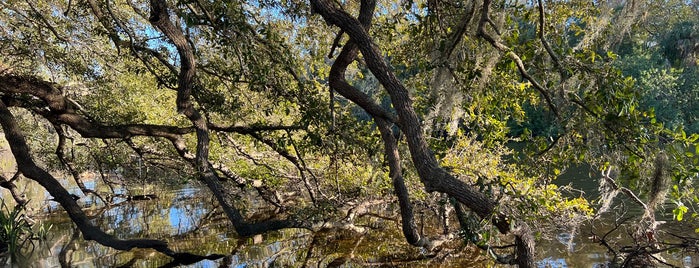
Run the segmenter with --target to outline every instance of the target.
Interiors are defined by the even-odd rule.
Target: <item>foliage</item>
[[[369,33],[386,61],[408,90],[431,150],[442,166],[498,203],[498,210],[531,222],[592,216],[595,197],[572,195],[554,179],[575,165],[589,165],[595,170],[619,169],[619,183],[641,196],[649,195],[655,158],[668,154],[669,194],[677,221],[698,217],[696,185],[699,123],[699,70],[697,62],[697,7],[685,1],[548,1],[540,7],[536,1],[495,1],[485,8],[480,1],[383,1],[379,2]],[[195,55],[196,71],[191,99],[206,123],[198,128],[208,131],[206,166],[214,167],[221,180],[235,181],[242,190],[268,190],[293,206],[285,210],[324,219],[339,216],[337,206],[393,193],[382,139],[372,116],[355,103],[328,89],[329,70],[339,50],[351,41],[315,16],[305,1],[166,1],[173,17]],[[53,84],[72,104],[73,112],[97,129],[163,126],[177,129],[177,142],[149,130],[105,137],[88,136],[53,113],[39,94],[0,92],[23,123],[34,156],[53,170],[97,171],[117,174],[134,183],[141,165],[164,181],[186,181],[199,175],[193,156],[203,147],[190,119],[180,114],[179,100],[183,52],[149,19],[150,5],[144,1],[85,1],[77,4],[66,1],[5,1],[0,6],[0,76],[27,76]],[[347,81],[379,106],[393,114],[395,104],[361,57],[345,71]],[[398,119],[393,127],[401,159],[400,167],[413,201],[432,203],[421,182]],[[357,15],[359,1],[336,1],[344,11]],[[58,134],[67,140],[65,160],[57,159]],[[226,185],[225,193],[237,192],[231,184]]]
[[[509,163],[503,159],[512,159],[514,152],[510,149],[500,146],[486,149],[483,143],[460,132],[457,136],[454,146],[442,160],[442,164],[457,174],[461,175],[465,178],[472,178],[470,182],[477,186],[479,190],[484,192],[498,200],[503,209],[514,209],[517,214],[535,221],[546,219],[555,222],[563,222],[575,218],[582,219],[593,215],[593,208],[584,197],[572,197],[566,196],[565,187],[556,185],[546,181],[538,181],[542,178],[529,176],[515,164]],[[560,176],[560,170],[554,170],[552,176]]]

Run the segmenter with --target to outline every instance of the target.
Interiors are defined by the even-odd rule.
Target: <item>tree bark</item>
[[[525,222],[514,219],[516,228],[510,229],[510,223],[505,215],[495,210],[495,202],[471,186],[456,178],[439,166],[434,154],[429,148],[423,136],[421,124],[414,109],[407,90],[388,66],[362,24],[345,12],[335,7],[332,1],[324,0],[311,0],[312,9],[323,17],[327,23],[338,26],[341,30],[349,35],[353,43],[356,43],[364,58],[367,66],[372,73],[389,93],[393,106],[396,110],[400,129],[405,133],[412,159],[421,180],[429,192],[436,191],[448,194],[464,204],[482,218],[492,218],[493,223],[503,233],[513,232],[521,248],[517,248],[517,263],[522,267],[533,267],[534,245],[533,237]]]
[[[344,97],[356,103],[371,115],[375,121],[381,134],[382,139],[384,142],[385,153],[389,168],[389,177],[391,178],[395,193],[398,198],[402,222],[402,231],[408,243],[417,246],[427,246],[427,239],[421,238],[414,220],[414,216],[412,206],[407,188],[402,177],[402,169],[400,163],[400,157],[395,137],[389,121],[396,121],[395,116],[391,114],[377,104],[367,95],[348,83],[345,78],[345,72],[348,65],[355,60],[358,53],[357,45],[350,40],[342,49],[331,68],[329,78],[329,83],[332,90],[336,90]],[[368,29],[371,24],[371,20],[376,4],[376,0],[364,0],[361,2],[360,13],[358,18],[364,28]]]

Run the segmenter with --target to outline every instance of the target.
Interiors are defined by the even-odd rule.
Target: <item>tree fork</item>
[[[521,267],[534,267],[534,242],[531,232],[525,222],[519,221],[514,224],[515,228],[511,229],[509,221],[506,216],[495,211],[495,202],[466,183],[456,178],[439,166],[433,152],[429,149],[422,133],[421,124],[414,109],[407,90],[384,61],[376,46],[361,23],[345,12],[335,7],[331,1],[323,0],[311,0],[312,9],[323,17],[327,23],[337,26],[347,33],[362,53],[368,68],[388,92],[398,115],[400,129],[405,133],[413,162],[427,191],[436,191],[446,193],[467,206],[482,218],[493,217],[493,222],[501,232],[514,234],[518,243],[516,263]]]
[[[371,115],[377,125],[383,141],[384,141],[384,148],[389,168],[389,177],[391,178],[395,193],[398,198],[402,221],[401,225],[403,233],[408,243],[415,246],[426,246],[429,244],[427,239],[421,238],[414,220],[414,216],[409,194],[402,175],[402,170],[400,164],[400,157],[397,146],[397,141],[391,128],[391,123],[396,121],[395,117],[370,99],[370,97],[348,83],[345,78],[345,72],[348,65],[355,60],[358,53],[357,45],[350,40],[342,49],[335,62],[331,67],[329,81],[332,90],[336,90],[345,97],[356,103]],[[376,0],[364,0],[361,2],[360,13],[358,18],[364,28],[368,29],[371,24],[371,20],[376,4]]]

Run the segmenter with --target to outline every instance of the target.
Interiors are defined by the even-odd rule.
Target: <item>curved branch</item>
[[[124,240],[118,239],[106,233],[96,226],[92,224],[76,202],[62,185],[49,173],[40,167],[36,165],[30,153],[30,150],[21,131],[14,118],[4,103],[0,101],[0,122],[12,152],[17,162],[18,170],[27,177],[37,182],[49,192],[54,198],[66,211],[71,219],[78,227],[83,234],[85,240],[93,240],[103,245],[119,250],[129,250],[135,248],[151,248],[170,256],[176,253],[168,248],[165,241],[149,239],[144,239]]]
[[[273,230],[296,227],[305,227],[302,223],[291,220],[272,220],[255,223],[246,222],[240,211],[227,202],[224,196],[224,190],[220,182],[220,178],[215,172],[209,161],[209,147],[210,137],[208,123],[205,117],[195,108],[191,98],[196,82],[196,64],[193,47],[187,40],[181,29],[174,25],[170,18],[167,3],[163,0],[150,0],[151,7],[149,21],[165,35],[178,51],[180,62],[176,103],[178,111],[184,114],[192,123],[196,133],[197,140],[196,155],[193,163],[199,172],[200,177],[212,192],[239,235],[245,236]]]
[[[337,8],[329,0],[312,0],[311,4],[314,11],[318,13],[329,23],[337,26],[347,33],[362,53],[368,68],[388,92],[399,118],[399,126],[406,136],[413,163],[427,191],[435,191],[446,193],[466,205],[482,218],[492,218],[494,224],[503,233],[512,232],[519,246],[517,250],[517,262],[522,267],[534,267],[534,241],[526,222],[516,222],[511,225],[506,216],[496,211],[495,202],[465,182],[458,179],[439,166],[434,154],[429,148],[423,135],[420,121],[414,109],[407,90],[386,63],[365,29],[359,21]]]
[[[420,177],[428,191],[438,191],[458,195],[458,199],[477,212],[480,216],[485,218],[491,216],[495,207],[495,203],[477,190],[454,177],[439,166],[433,153],[428,147],[420,128],[421,124],[412,106],[412,101],[408,95],[408,91],[386,64],[383,58],[367,33],[358,21],[342,11],[336,8],[328,0],[316,0],[312,2],[314,9],[324,17],[327,22],[341,27],[359,47],[369,68],[375,76],[389,93],[393,104],[398,114],[400,122],[399,126],[406,135],[413,162],[417,169]],[[497,224],[503,230],[509,229],[509,224],[499,220]]]
[[[103,125],[90,119],[89,115],[77,114],[81,109],[71,100],[63,95],[61,88],[52,83],[41,80],[35,77],[11,75],[2,75],[0,79],[0,92],[6,93],[4,100],[8,106],[21,106],[34,111],[40,114],[49,121],[57,125],[66,124],[86,138],[99,138],[122,139],[137,136],[149,136],[165,138],[171,142],[182,158],[192,158],[181,136],[194,132],[194,128],[147,124]],[[26,94],[31,96],[28,102],[13,97],[18,94]],[[37,105],[36,101],[30,101],[36,98],[45,103]],[[47,107],[42,109],[43,104]]]
[[[336,91],[341,95],[359,106],[363,109],[370,115],[375,118],[381,118],[393,123],[398,123],[398,118],[372,100],[370,96],[348,84],[345,79],[344,76],[347,66],[355,59],[358,51],[356,44],[349,43],[345,45],[332,66],[329,75],[329,85],[332,90]]]
[[[345,78],[345,72],[348,65],[356,59],[358,52],[358,47],[351,39],[343,48],[331,68],[329,79],[331,90],[336,90],[342,95],[364,108],[375,120],[384,143],[385,154],[387,158],[389,169],[389,177],[391,178],[395,193],[398,198],[402,221],[402,231],[408,243],[417,246],[426,246],[428,243],[426,239],[421,238],[414,220],[413,210],[408,191],[403,179],[399,152],[397,146],[397,141],[393,132],[390,121],[386,116],[385,110],[379,107],[359,90],[347,82]],[[360,11],[359,20],[364,28],[369,28],[376,1],[372,0],[362,1]]]
[[[25,198],[24,194],[20,194],[14,181],[18,179],[21,173],[22,172],[17,172],[13,177],[9,179],[5,178],[1,173],[0,176],[0,187],[2,187],[10,191],[11,194],[13,198],[17,203],[17,205],[22,206],[23,206],[29,202],[30,201]]]

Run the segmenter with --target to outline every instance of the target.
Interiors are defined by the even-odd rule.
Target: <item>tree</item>
[[[462,228],[469,234],[493,227],[514,238],[516,249],[510,256],[499,256],[489,240],[469,237],[500,262],[527,267],[535,266],[533,224],[553,215],[587,217],[591,207],[584,198],[568,198],[550,181],[571,164],[588,163],[605,171],[618,167],[628,180],[601,179],[630,195],[643,194],[643,188],[625,187],[637,178],[660,178],[650,175],[660,164],[651,164],[667,150],[674,160],[696,146],[697,136],[667,130],[638,100],[655,93],[638,91],[632,78],[620,70],[618,57],[627,42],[626,34],[636,33],[646,4],[622,1],[600,4],[578,1],[528,3],[517,1],[372,1],[339,3],[324,0],[300,1],[104,1],[88,0],[79,2],[9,1],[0,14],[0,121],[18,165],[18,174],[40,183],[63,206],[86,238],[117,249],[149,246],[173,257],[184,256],[156,240],[117,240],[91,224],[66,190],[46,170],[51,167],[68,171],[84,193],[99,196],[107,206],[114,193],[100,193],[83,185],[79,172],[95,168],[106,173],[114,167],[128,167],[132,155],[164,174],[184,173],[203,182],[210,189],[238,234],[246,236],[284,228],[316,229],[341,220],[340,209],[349,200],[381,196],[383,191],[369,174],[378,169],[377,182],[388,178],[400,206],[403,233],[410,244],[431,249],[442,239],[421,236],[412,217],[416,191],[436,192],[452,202]],[[253,189],[279,216],[251,222],[229,195],[235,188]],[[672,162],[672,179],[656,189],[677,185],[677,201],[691,199],[686,182],[697,171],[690,168],[696,156]],[[516,162],[507,146],[513,141],[525,142],[530,148]],[[37,121],[33,127],[18,125],[18,117]],[[13,180],[4,178],[3,187],[13,190]],[[538,117],[547,119],[544,124],[529,124]],[[295,197],[283,197],[283,192],[299,192]],[[639,84],[652,86],[651,79]]]

